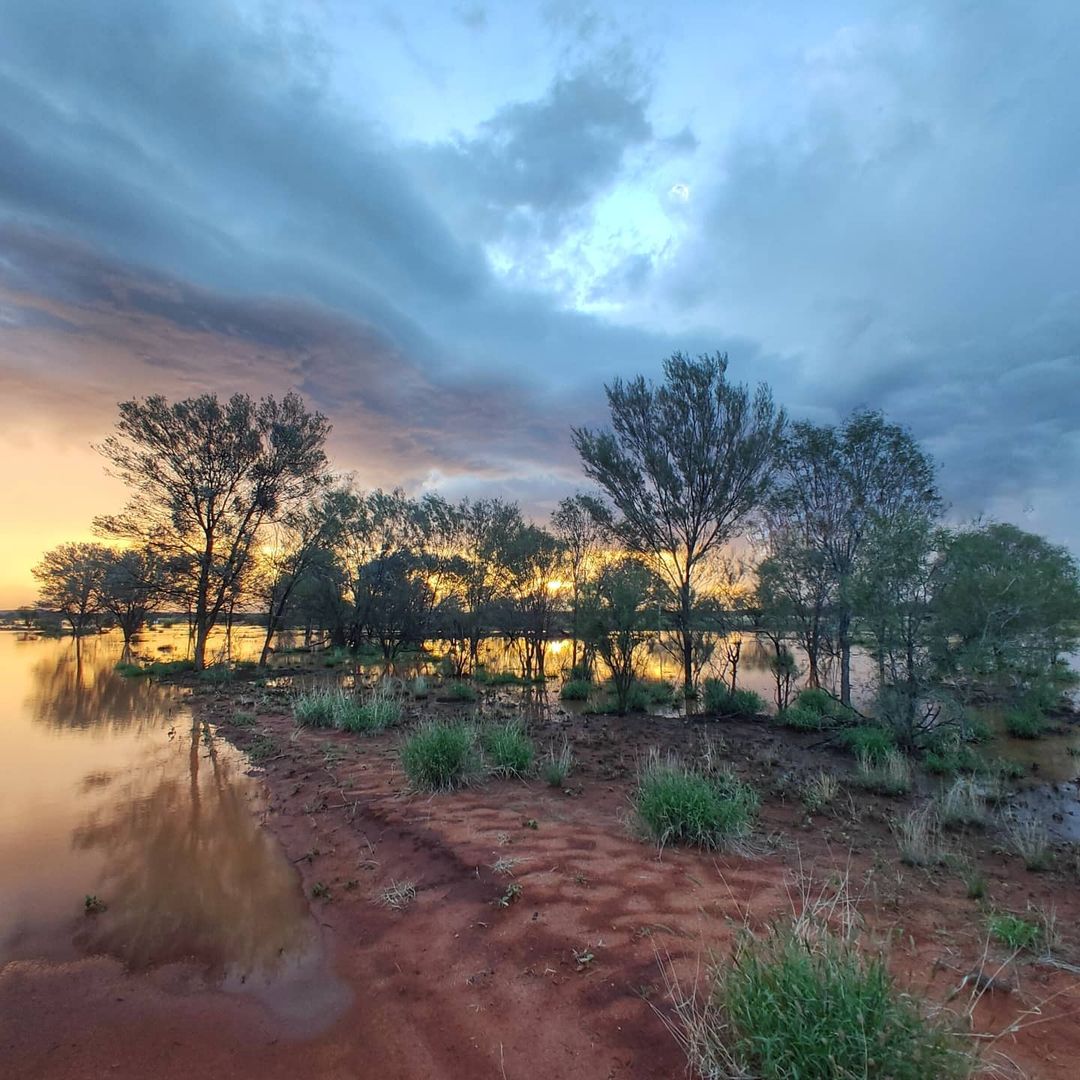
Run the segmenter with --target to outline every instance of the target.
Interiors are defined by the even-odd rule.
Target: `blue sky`
[[[32,552],[86,530],[91,515],[118,500],[89,444],[109,431],[117,400],[133,394],[301,390],[334,421],[333,459],[364,483],[517,497],[539,513],[579,482],[568,427],[602,420],[605,379],[655,371],[670,351],[728,350],[734,378],[769,382],[792,414],[827,421],[867,404],[910,426],[938,457],[954,517],[1003,517],[1080,548],[1077,478],[1080,462],[1080,4],[1062,3],[397,3],[117,0],[102,4],[7,0],[0,16],[0,450],[27,463],[5,482],[18,509],[0,533],[0,603],[24,598]]]

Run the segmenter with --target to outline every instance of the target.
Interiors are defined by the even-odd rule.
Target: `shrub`
[[[684,843],[712,849],[747,835],[758,812],[760,799],[753,789],[730,773],[706,776],[683,765],[675,757],[663,761],[654,756],[649,760],[641,774],[634,800],[636,815],[643,828],[662,846],[673,843]]]
[[[876,758],[864,751],[859,753],[857,766],[854,779],[859,786],[879,794],[892,796],[905,794],[911,790],[912,783],[911,770],[907,759],[901,751],[894,748],[887,751],[884,757]]]
[[[800,691],[796,698],[796,707],[816,713],[822,717],[832,717],[837,709],[843,710],[843,706],[826,691],[816,687],[809,687]]]
[[[936,775],[954,776],[962,772],[977,772],[983,762],[980,756],[969,744],[964,741],[960,730],[951,730],[940,732],[934,732],[924,748],[923,762],[929,772]]]
[[[572,679],[563,683],[560,692],[560,699],[567,701],[587,701],[592,688],[592,684],[586,680],[576,679]]]
[[[641,685],[650,703],[654,705],[671,706],[675,704],[677,699],[674,684],[665,680],[641,682]]]
[[[987,921],[987,929],[993,938],[1014,952],[1026,949],[1033,950],[1041,943],[1043,936],[1043,929],[1041,925],[1018,916],[1006,913],[991,915]]]
[[[169,676],[193,672],[195,668],[194,661],[187,659],[171,661],[154,661],[146,667],[145,673],[154,676]]]
[[[293,699],[293,712],[296,723],[302,726],[328,728],[336,725],[340,705],[344,700],[344,695],[340,689],[321,688],[301,693]]]
[[[763,1080],[822,1080],[888,1077],[892,1080],[957,1080],[971,1076],[974,1064],[950,1026],[948,1013],[927,1016],[914,997],[897,990],[883,954],[864,952],[854,938],[803,920],[775,925],[762,935],[744,934],[729,962],[717,969],[711,997],[704,1008],[680,1008],[687,1029],[683,1038],[697,1072],[706,1077],[757,1077]]]
[[[1033,708],[1028,707],[1011,711],[1005,715],[1004,724],[1007,733],[1015,738],[1030,739],[1036,739],[1043,735],[1046,729],[1046,723],[1040,712]]]
[[[117,663],[114,667],[114,671],[122,677],[139,677],[148,673],[141,665],[122,661]]]
[[[405,742],[400,753],[403,769],[414,787],[430,790],[447,790],[467,783],[479,772],[479,762],[476,747],[476,731],[469,725],[430,721],[420,726]]]
[[[511,721],[504,725],[492,727],[482,730],[480,738],[481,744],[487,758],[490,771],[495,775],[524,777],[530,770],[535,757],[535,747],[526,734],[523,726],[519,722]]]
[[[859,758],[867,758],[873,762],[883,761],[886,756],[895,749],[895,738],[890,730],[874,725],[859,725],[842,731],[839,742]]]
[[[553,787],[561,788],[572,769],[573,759],[569,742],[564,738],[562,748],[557,756],[555,752],[554,743],[549,748],[548,755],[541,767],[541,774],[546,783]]]
[[[213,684],[218,684],[228,682],[233,678],[233,671],[228,663],[221,663],[206,667],[197,673],[197,677],[200,681]]]
[[[704,704],[706,712],[727,716],[755,716],[765,712],[765,704],[762,698],[753,691],[743,690],[732,691],[721,679],[707,679],[704,683]]]
[[[831,723],[831,719],[814,710],[797,705],[791,706],[777,714],[776,721],[797,731],[821,731]]]
[[[423,675],[419,675],[412,679],[409,685],[409,690],[413,697],[420,700],[426,699],[429,693],[429,684],[427,679]]]

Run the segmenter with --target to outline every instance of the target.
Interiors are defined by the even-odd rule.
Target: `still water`
[[[295,872],[272,837],[260,827],[261,793],[239,752],[198,725],[180,692],[144,678],[126,680],[113,672],[122,644],[112,635],[87,638],[78,643],[0,631],[0,723],[4,779],[0,787],[0,966],[14,959],[65,960],[88,954],[107,954],[136,970],[175,961],[194,962],[212,984],[255,992],[286,1012],[313,1008],[302,987],[317,983],[322,997],[337,990],[335,981],[324,977],[320,939]],[[170,631],[153,635],[152,650],[170,651]],[[94,915],[84,910],[87,896],[99,897],[107,909]],[[185,638],[181,632],[173,646],[182,656]]]

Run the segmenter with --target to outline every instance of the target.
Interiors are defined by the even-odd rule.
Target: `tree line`
[[[260,664],[267,663],[276,633],[289,626],[341,649],[376,648],[387,661],[433,638],[444,642],[446,662],[458,676],[475,672],[485,638],[499,633],[516,645],[525,678],[543,678],[550,641],[569,635],[573,667],[590,676],[599,658],[617,685],[634,679],[643,643],[654,638],[676,658],[687,696],[717,658],[738,669],[738,639],[720,644],[733,629],[755,634],[771,648],[777,707],[784,708],[796,679],[831,688],[850,706],[852,650],[861,645],[875,658],[880,692],[914,729],[935,719],[943,691],[1033,693],[1063,670],[1062,659],[1080,638],[1080,572],[1070,552],[1008,524],[947,528],[933,460],[908,431],[874,411],[858,410],[837,425],[790,422],[765,385],[752,389],[728,379],[726,355],[691,357],[678,353],[665,360],[662,381],[617,379],[606,388],[610,425],[571,432],[585,474],[597,490],[566,497],[543,526],[527,520],[516,503],[498,499],[449,501],[435,493],[412,499],[400,490],[362,492],[332,473],[324,450],[331,425],[295,394],[258,400],[239,393],[222,402],[212,393],[171,403],[159,395],[123,402],[115,431],[98,448],[130,493],[122,512],[94,520],[103,543],[60,545],[35,567],[43,606],[61,614],[76,635],[105,620],[131,638],[155,610],[186,611],[197,669],[206,666],[209,634],[241,612],[259,611],[266,631]]]

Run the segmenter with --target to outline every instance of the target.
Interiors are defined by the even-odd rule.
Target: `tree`
[[[159,606],[166,595],[167,583],[166,569],[159,556],[150,548],[143,547],[119,551],[107,548],[100,549],[103,569],[98,588],[101,607],[113,617],[123,633],[125,652],[129,649],[134,636],[145,623],[147,616]]]
[[[169,404],[160,394],[121,403],[117,431],[98,448],[131,491],[127,506],[119,515],[97,518],[96,525],[104,534],[131,539],[152,549],[167,561],[186,559],[191,567],[190,591],[196,669],[204,668],[207,640],[247,568],[262,526],[280,520],[321,486],[326,463],[324,447],[330,424],[320,414],[309,412],[299,396],[291,392],[279,401],[269,396],[256,402],[246,394],[235,394],[223,404],[211,393]]]
[[[978,680],[987,676],[1011,676],[1027,682],[1044,676],[1061,654],[1075,650],[1080,634],[1080,569],[1075,558],[1064,548],[1009,524],[993,524],[954,534],[945,545],[938,586],[933,597],[934,636],[938,665],[946,675]]]
[[[522,676],[527,679],[545,679],[547,645],[552,633],[557,606],[557,575],[564,556],[562,544],[547,531],[531,525],[523,525],[509,541],[504,552],[506,615],[505,628],[510,638],[521,643]]]
[[[576,428],[572,435],[587,475],[601,486],[621,515],[616,529],[629,549],[649,559],[655,571],[668,582],[677,599],[675,627],[680,638],[685,689],[692,692],[694,680],[694,586],[698,565],[735,534],[736,529],[760,506],[770,490],[775,455],[785,423],[783,411],[775,408],[769,388],[761,384],[752,397],[747,387],[727,381],[727,356],[719,354],[691,359],[678,352],[664,362],[665,383],[656,387],[640,376],[628,384],[617,378],[606,390],[613,429],[595,432]]]
[[[935,466],[906,429],[886,422],[879,412],[855,411],[839,429],[805,422],[795,423],[785,438],[780,459],[780,481],[771,501],[768,518],[793,535],[799,559],[821,559],[813,573],[826,570],[831,588],[840,666],[840,698],[845,705],[851,704],[850,664],[853,606],[851,587],[862,548],[876,521],[895,519],[901,516],[934,520],[942,507],[935,485]]]
[[[91,627],[102,612],[101,586],[109,551],[101,544],[78,542],[62,544],[46,552],[41,562],[31,570],[39,585],[39,605],[57,612],[68,622],[73,636],[77,637]]]
[[[654,573],[638,559],[629,556],[603,568],[590,588],[584,623],[587,635],[609,669],[620,715],[626,713],[631,689],[639,674],[639,652],[649,636],[649,615],[654,604],[658,582]]]
[[[577,667],[580,633],[580,612],[582,592],[588,579],[591,561],[595,561],[600,545],[611,536],[613,525],[609,508],[598,498],[581,492],[561,500],[551,519],[552,531],[563,545],[570,577],[571,603],[572,666]]]

